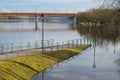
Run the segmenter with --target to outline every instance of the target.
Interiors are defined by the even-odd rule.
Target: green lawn
[[[52,65],[69,58],[73,56],[78,54],[87,48],[91,46],[92,45],[82,45],[82,46],[70,48],[62,49],[64,50],[55,51],[51,53],[40,54],[36,54],[32,55],[19,57],[13,58],[6,60],[0,60],[0,80],[31,80],[32,76],[37,73],[38,73],[51,66],[52,66]]]

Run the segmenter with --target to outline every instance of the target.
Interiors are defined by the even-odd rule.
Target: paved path
[[[34,54],[38,54],[42,53],[42,49],[29,49],[31,50],[19,51],[6,53],[0,53],[0,60],[3,60],[16,57],[21,56],[29,55]],[[58,47],[52,47],[52,51],[59,50],[64,49],[62,48],[67,48],[68,46],[69,45],[65,45],[63,46],[59,45],[59,49]],[[44,49],[44,53],[49,52],[51,52],[51,47],[49,48]]]

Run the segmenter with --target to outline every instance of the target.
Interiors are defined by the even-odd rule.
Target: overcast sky
[[[98,3],[94,0],[0,0],[0,12],[13,12],[17,11],[26,12],[35,12],[37,8],[38,13],[39,12],[76,12],[83,11],[87,10],[91,8],[95,8],[98,7]]]

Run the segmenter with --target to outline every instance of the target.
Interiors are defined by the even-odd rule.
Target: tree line
[[[78,15],[77,20],[79,25],[80,22],[84,22],[84,23],[89,25],[90,26],[89,24],[91,23],[98,24],[99,22],[100,26],[105,24],[109,24],[109,23],[118,25],[120,22],[120,0],[94,0],[100,2],[101,5],[100,6],[98,9],[92,9],[85,12],[79,12]]]
[[[101,0],[103,1],[101,6],[97,9],[91,9],[87,11],[84,12],[80,12],[76,15],[78,15],[77,18],[77,25],[78,23],[77,27],[78,31],[80,34],[89,35],[93,37],[98,37],[100,40],[100,38],[102,39],[114,41],[116,42],[116,41],[120,40],[120,0]]]
[[[84,12],[80,12],[78,13],[77,22],[79,24],[84,22],[84,24],[86,24],[88,26],[95,25],[99,25],[99,26],[107,24],[105,25],[110,24],[112,24],[119,25],[120,21],[120,11],[117,9],[91,9],[91,10]]]

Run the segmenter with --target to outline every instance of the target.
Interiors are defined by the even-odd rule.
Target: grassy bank
[[[21,57],[13,58],[6,60],[2,61],[1,59],[0,64],[0,80],[31,80],[31,77],[35,74],[51,66],[52,65],[69,58],[73,56],[78,54],[90,46],[91,45],[83,45],[81,46],[72,48],[68,48],[61,50],[52,52],[52,53],[41,54],[37,54],[26,56]]]

